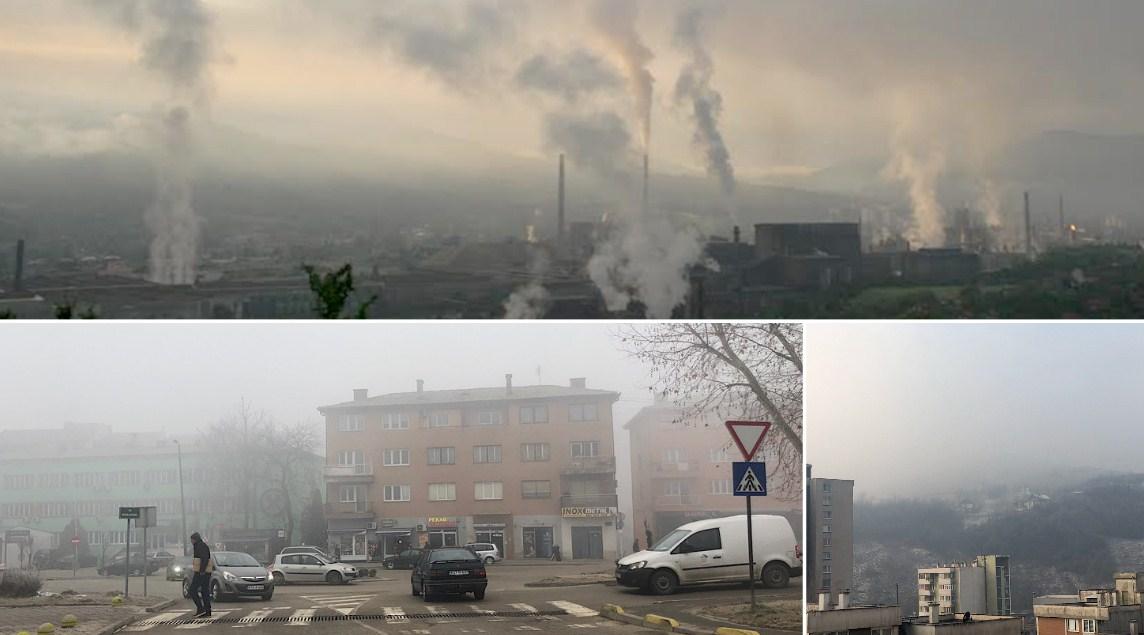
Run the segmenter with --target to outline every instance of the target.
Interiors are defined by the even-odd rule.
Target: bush
[[[30,597],[35,595],[40,590],[42,583],[37,575],[21,570],[13,570],[0,574],[0,597]]]

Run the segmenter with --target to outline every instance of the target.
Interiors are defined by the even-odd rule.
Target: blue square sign
[[[732,484],[734,496],[766,496],[766,469],[765,462],[732,462]]]

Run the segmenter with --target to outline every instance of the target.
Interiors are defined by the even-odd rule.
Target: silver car
[[[487,565],[501,560],[503,557],[497,545],[492,543],[470,543],[463,546],[480,557],[483,562]]]
[[[359,573],[357,569],[350,564],[333,562],[316,555],[307,553],[278,554],[269,569],[276,583],[311,583],[346,584],[358,577]]]
[[[240,596],[257,596],[269,601],[274,594],[275,579],[270,576],[270,572],[249,554],[238,552],[224,552],[212,552],[211,557],[216,567],[211,576],[209,590],[213,601],[221,601],[227,598],[236,598]],[[188,576],[183,582],[183,596],[189,598],[189,587],[191,580]]]

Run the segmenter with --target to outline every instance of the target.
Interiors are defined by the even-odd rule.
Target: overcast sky
[[[640,144],[638,109],[619,47],[600,24],[622,31],[628,11],[620,0],[609,1],[603,21],[594,2],[301,0],[203,0],[203,16],[177,16],[169,23],[132,8],[140,0],[8,0],[0,4],[0,142],[27,152],[75,152],[124,141],[116,136],[137,117],[181,92],[192,92],[211,120],[238,130],[292,143],[405,153],[419,162],[459,143],[516,156],[550,156],[560,140],[545,123],[548,116],[581,117],[606,112],[618,115],[634,152]],[[907,143],[921,156],[934,146],[952,162],[985,168],[1000,144],[1041,130],[1068,129],[1119,134],[1144,132],[1138,113],[1144,110],[1144,4],[1130,0],[1015,0],[1007,2],[914,0],[706,2],[699,42],[712,61],[711,88],[721,94],[721,132],[737,175],[747,178],[816,169],[859,156],[885,160],[894,144]],[[693,145],[692,103],[673,96],[680,72],[693,53],[675,37],[678,16],[691,4],[678,0],[634,3],[633,35],[648,51],[646,68],[653,78],[651,150],[658,168],[702,174],[706,159]],[[173,62],[160,47],[164,24],[174,24],[177,36],[193,43],[193,69]]]
[[[808,429],[806,455],[816,477],[855,479],[856,494],[874,497],[955,493],[957,487],[1038,474],[1087,473],[1090,468],[1142,472],[1139,450],[1144,441],[1141,419],[1141,388],[1144,384],[1144,324],[1036,324],[816,323],[807,325],[806,418]]]

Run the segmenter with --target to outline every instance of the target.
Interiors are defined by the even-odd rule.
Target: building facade
[[[940,614],[962,614],[966,612],[983,615],[1011,615],[1009,556],[983,555],[976,558],[973,562],[943,565],[918,570],[918,615],[925,615],[932,604],[938,604]]]
[[[837,596],[837,603],[832,601],[834,597],[825,592],[818,593],[817,603],[807,601],[807,627],[806,632],[810,635],[837,635],[841,634],[884,635],[899,635],[902,620],[899,607],[895,605],[878,605],[866,606],[849,604],[849,591],[844,591]]]
[[[611,408],[620,395],[614,391],[591,389],[583,378],[572,379],[568,386],[514,386],[508,374],[504,387],[427,391],[419,379],[416,391],[370,397],[365,389],[354,390],[354,400],[318,408],[326,420],[327,465],[325,471],[329,536],[347,560],[378,558],[410,547],[492,542],[509,558],[549,558],[557,548],[564,559],[611,559],[617,556],[618,509]]]
[[[806,499],[807,547],[808,593],[826,593],[833,598],[852,588],[853,570],[853,497],[854,481],[837,479],[809,478]]]
[[[1114,588],[1082,589],[1072,596],[1046,596],[1034,598],[1034,612],[1036,631],[1039,635],[1090,635],[1111,634],[1124,635],[1139,632],[1140,625],[1144,624],[1144,611],[1141,604],[1140,584],[1144,573],[1116,573]]]
[[[642,549],[681,525],[697,520],[745,513],[745,500],[732,494],[731,463],[743,459],[733,445],[722,421],[714,418],[699,421],[684,419],[678,406],[660,402],[643,408],[624,426],[630,434],[633,506],[633,532]],[[796,528],[801,525],[801,511],[796,505],[769,497],[756,497],[752,504],[754,513],[785,515]]]

